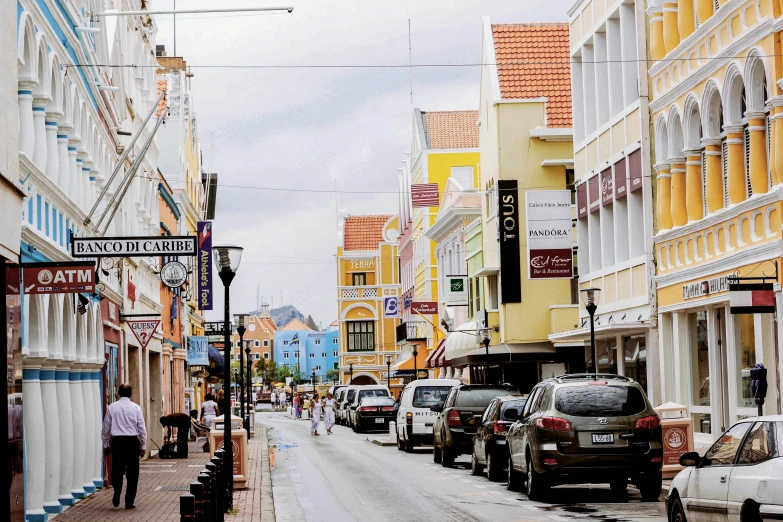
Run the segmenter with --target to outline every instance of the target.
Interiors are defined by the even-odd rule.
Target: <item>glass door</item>
[[[712,399],[715,405],[714,414],[714,424],[712,433],[715,438],[724,432],[730,425],[730,391],[727,385],[729,374],[727,360],[729,338],[727,325],[732,316],[727,313],[727,307],[719,307],[711,310],[714,320],[715,349],[712,353],[711,363],[712,371],[715,376]]]
[[[711,384],[712,380],[710,364],[707,314],[706,310],[687,314],[688,354],[689,359],[691,390],[691,402],[689,410],[692,416],[694,432],[708,434],[712,433],[712,403]]]

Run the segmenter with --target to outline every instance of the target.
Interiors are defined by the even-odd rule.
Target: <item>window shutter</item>
[[[766,115],[766,137],[765,135],[767,160],[768,173],[769,187],[771,188],[774,184],[772,176],[771,153],[771,128],[772,122],[769,112]]]
[[[703,211],[703,215],[706,217],[708,213],[707,196],[706,170],[706,150],[702,150],[701,156],[702,168],[702,191]]]
[[[724,207],[728,207],[730,203],[730,200],[728,188],[728,148],[727,139],[723,138],[721,143],[722,161],[723,179],[724,201]]]
[[[747,197],[749,198],[753,195],[751,183],[750,170],[750,133],[749,129],[747,125],[745,125],[744,130],[744,147],[745,165],[745,169],[747,189]]]

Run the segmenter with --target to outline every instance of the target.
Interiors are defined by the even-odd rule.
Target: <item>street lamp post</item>
[[[225,487],[219,489],[225,492],[226,500],[222,503],[226,511],[233,508],[233,455],[231,439],[230,385],[230,359],[231,343],[230,336],[231,332],[230,319],[230,286],[235,276],[241,260],[243,248],[235,246],[215,246],[213,250],[215,264],[224,287],[224,385],[227,389],[223,404],[218,407],[224,411],[224,460],[221,467],[224,471]]]
[[[247,377],[247,390],[246,397],[248,401],[250,401],[251,393],[251,373],[252,363],[250,355],[251,350],[249,342],[245,348],[247,371],[246,369]],[[248,417],[251,415],[254,415],[255,405],[248,402]],[[250,437],[250,423],[248,419],[246,426],[248,437],[248,441]]]
[[[391,394],[390,385],[390,376],[391,356],[389,355],[386,356],[387,372],[387,387]]]
[[[348,385],[352,384],[353,376],[353,363],[350,363],[349,366],[350,379]]]
[[[586,311],[587,311],[590,317],[590,337],[591,349],[593,361],[595,378],[597,379],[598,371],[599,371],[597,349],[595,341],[594,320],[594,315],[597,309],[596,301],[601,292],[600,288],[589,287],[581,290],[582,296]]]
[[[412,355],[413,355],[414,365],[414,373],[413,380],[418,380],[417,361],[418,350],[416,345],[414,345]]]
[[[239,398],[239,391],[244,395],[244,381],[243,377],[244,363],[243,351],[244,341],[243,337],[247,327],[248,318],[248,314],[234,314],[234,320],[238,334],[240,339],[238,353],[239,351],[239,389],[237,393],[237,398]],[[245,415],[244,400],[240,402],[240,416],[243,420],[244,424]]]
[[[490,364],[489,357],[489,346],[491,341],[489,336],[485,332],[482,342],[485,348],[485,359],[484,384],[488,384],[488,378],[489,362]]]
[[[312,370],[311,385],[313,386],[313,390],[315,390],[314,385],[315,387],[315,373],[316,373],[315,369]]]

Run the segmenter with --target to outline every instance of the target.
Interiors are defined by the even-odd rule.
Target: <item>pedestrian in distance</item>
[[[326,429],[328,435],[332,434],[331,428],[335,423],[335,413],[334,411],[337,405],[336,401],[333,398],[332,394],[328,393],[326,398],[324,401],[324,421]]]
[[[215,418],[220,415],[218,404],[214,400],[214,396],[211,394],[206,394],[206,401],[202,404],[201,413],[201,422],[207,426],[211,429],[213,427],[212,424]]]
[[[270,397],[270,401],[272,405],[273,410],[276,409],[277,409],[277,395],[275,391],[273,390],[271,393]]]
[[[295,394],[292,400],[294,417],[296,420],[299,416],[299,412],[300,398],[299,396]]]
[[[281,410],[286,408],[286,393],[283,389],[280,393],[279,398],[280,406]]]
[[[318,429],[323,411],[323,407],[321,401],[315,396],[312,401],[310,406],[311,420],[311,431],[312,435],[319,436]]]
[[[142,412],[138,404],[131,402],[132,388],[129,384],[122,384],[119,388],[120,399],[108,406],[103,426],[102,435],[104,454],[112,456],[112,479],[114,491],[113,506],[118,508],[123,485],[123,476],[127,477],[127,488],[125,498],[125,509],[135,509],[134,504],[138,482],[140,463],[140,458],[145,455],[147,434]]]

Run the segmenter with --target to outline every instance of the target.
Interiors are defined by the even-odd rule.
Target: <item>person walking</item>
[[[331,428],[335,423],[335,412],[336,402],[333,398],[332,394],[328,393],[326,398],[324,402],[324,421],[326,429],[328,435],[332,434]]]
[[[135,509],[134,504],[138,482],[140,463],[140,459],[146,452],[147,433],[141,408],[135,403],[131,402],[132,388],[129,384],[122,384],[119,388],[119,399],[108,406],[103,426],[102,435],[104,454],[112,457],[113,506],[118,508],[123,484],[123,476],[127,477],[127,489],[125,497],[125,509]]]
[[[218,404],[214,400],[213,394],[207,394],[206,401],[202,404],[201,413],[201,422],[207,426],[211,429],[213,428],[212,424],[215,418],[220,415],[219,408]]]
[[[300,399],[298,395],[294,394],[292,401],[293,407],[294,418],[297,419],[299,418],[299,404]]]
[[[277,409],[277,395],[274,389],[271,393],[270,397],[270,401],[272,405],[273,410]]]
[[[286,393],[283,389],[280,393],[279,397],[280,405],[281,408],[284,409],[286,408]]]
[[[322,402],[315,396],[311,403],[311,431],[312,435],[319,436],[318,429],[323,411]]]

